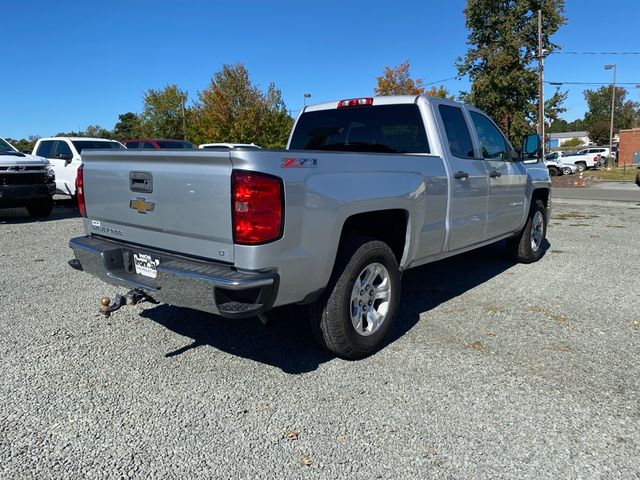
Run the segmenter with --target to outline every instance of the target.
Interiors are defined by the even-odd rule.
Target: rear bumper
[[[186,257],[93,236],[72,238],[68,244],[74,251],[75,259],[68,262],[73,268],[87,272],[112,285],[142,289],[155,299],[168,304],[200,310],[231,318],[241,318],[254,316],[271,308],[277,293],[279,278],[276,272],[240,272],[225,264],[191,259]],[[156,279],[136,274],[133,265],[133,253],[146,254],[159,261]]]
[[[24,206],[35,201],[45,199],[51,197],[55,191],[55,186],[54,182],[49,184],[25,185],[12,185],[0,186],[0,207],[7,208]]]

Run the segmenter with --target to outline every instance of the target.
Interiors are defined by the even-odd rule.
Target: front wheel
[[[559,170],[555,167],[548,167],[549,175],[549,176],[554,177],[559,175]]]
[[[572,169],[569,167],[563,167],[562,170],[562,174],[564,175],[568,175],[572,173]]]
[[[30,203],[26,208],[30,216],[34,218],[43,218],[47,217],[51,214],[53,207],[53,200],[50,196],[48,198]]]
[[[546,208],[543,202],[539,200],[533,200],[525,226],[521,232],[514,237],[507,240],[507,249],[510,257],[520,263],[532,263],[540,259],[544,251],[544,243],[546,236]]]
[[[585,163],[577,163],[576,165],[578,169],[578,172],[584,172],[587,168]]]
[[[362,357],[374,351],[386,336],[394,321],[399,302],[400,292],[400,278],[397,261],[391,249],[383,242],[361,237],[349,237],[341,246],[332,277],[326,292],[321,299],[310,307],[310,318],[312,331],[320,345],[339,356],[347,358],[355,358]]]

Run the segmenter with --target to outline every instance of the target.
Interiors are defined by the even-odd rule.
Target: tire
[[[555,167],[548,167],[549,175],[549,176],[554,177],[559,175],[559,170]]]
[[[43,218],[47,217],[51,214],[53,207],[53,200],[50,196],[49,198],[38,201],[35,201],[27,206],[27,210],[30,216],[34,218]]]
[[[577,168],[578,166],[578,172],[584,172],[587,168],[586,169],[586,164],[583,162],[581,162],[576,164]]]
[[[545,203],[538,199],[532,203],[525,226],[519,234],[507,240],[507,250],[510,257],[514,260],[520,263],[532,263],[538,261],[542,256],[544,252],[543,246],[546,237],[547,219]]]
[[[309,307],[309,316],[312,331],[316,340],[322,347],[343,358],[360,358],[374,352],[390,330],[395,319],[400,297],[400,276],[395,256],[387,244],[367,237],[347,237],[340,247],[331,279],[323,297],[317,302]],[[383,316],[378,323],[371,321],[371,311]],[[356,287],[356,282],[363,282],[361,288]],[[366,282],[368,274],[371,280]]]
[[[561,170],[563,175],[570,175],[572,173],[572,169],[569,167],[563,167]]]

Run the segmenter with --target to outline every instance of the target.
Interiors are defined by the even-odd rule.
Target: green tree
[[[111,131],[108,130],[98,125],[88,125],[85,130],[77,131],[63,132],[59,132],[54,136],[59,137],[80,137],[103,138],[111,138]]]
[[[581,139],[576,137],[562,143],[562,147],[576,147],[584,145],[584,143]]]
[[[568,110],[563,106],[568,96],[568,91],[562,92],[561,93],[558,89],[551,97],[545,101],[545,116],[548,122],[552,125],[560,119],[560,115]]]
[[[17,149],[22,152],[32,152],[35,145],[40,136],[31,135],[26,139],[16,139],[7,138],[5,139]]]
[[[121,141],[136,138],[143,136],[143,132],[142,123],[139,116],[131,111],[118,116],[119,120],[114,127],[112,134],[114,139]]]
[[[399,65],[391,68],[387,66],[384,67],[382,75],[376,78],[377,85],[374,89],[375,95],[428,95],[443,98],[449,98],[449,93],[443,86],[437,87],[433,86],[427,90],[422,79],[413,79],[410,74],[409,69],[410,67],[409,60],[406,60]]]
[[[458,70],[461,75],[468,75],[472,83],[470,91],[462,95],[463,99],[485,111],[495,119],[512,141],[518,144],[522,135],[531,129],[531,124],[536,121],[537,71],[534,59],[537,48],[537,10],[542,9],[543,27],[543,48],[549,53],[559,48],[549,39],[567,20],[563,17],[565,0],[468,0],[464,12],[469,33],[467,41],[469,48],[463,59],[458,59]]]
[[[175,84],[165,86],[162,90],[151,89],[146,92],[143,99],[144,104],[143,111],[141,115],[142,133],[147,136],[159,138],[176,139],[183,139],[185,135],[186,125],[186,101],[188,97],[188,93],[179,89]]]
[[[272,83],[265,94],[251,82],[246,67],[240,63],[233,65],[223,65],[222,69],[214,74],[208,87],[198,93],[198,100],[194,105],[192,113],[194,120],[193,134],[195,141],[200,142],[256,143],[266,148],[282,148],[286,143],[292,122],[282,98],[281,93]]]
[[[600,145],[609,144],[610,128],[611,104],[612,91],[610,86],[603,86],[596,90],[588,89],[584,91],[584,96],[588,106],[588,110],[586,114],[584,120],[585,127],[589,133],[591,140]],[[627,92],[623,87],[616,87],[616,94],[614,112],[614,133],[622,129],[631,128],[640,124],[640,103],[626,100]]]
[[[610,122],[606,120],[593,120],[588,123],[587,130],[590,140],[597,145],[608,145],[610,138]]]

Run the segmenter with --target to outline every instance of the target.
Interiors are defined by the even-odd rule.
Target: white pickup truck
[[[521,154],[516,152],[488,115],[472,107],[428,96],[392,96],[350,99],[305,107],[297,118],[286,150],[113,151],[87,152],[78,176],[78,199],[87,235],[69,241],[76,257],[69,264],[115,285],[133,288],[111,304],[104,298],[102,310],[107,315],[124,304],[146,299],[201,310],[232,318],[259,316],[277,306],[296,303],[307,305],[311,328],[320,344],[341,357],[359,357],[374,351],[391,328],[400,302],[401,271],[506,239],[508,252],[517,262],[534,262],[543,255],[550,207],[550,180],[546,166],[538,159],[540,142],[537,134],[525,137]]]

